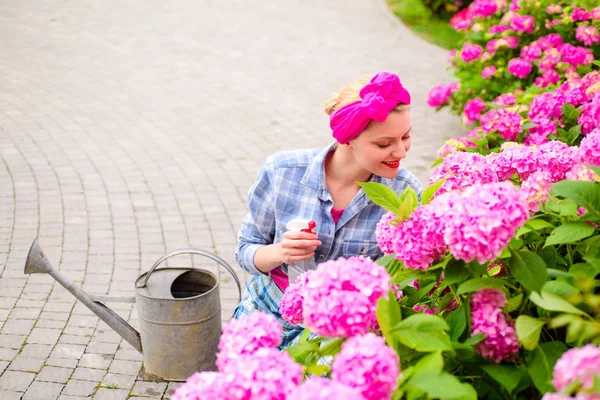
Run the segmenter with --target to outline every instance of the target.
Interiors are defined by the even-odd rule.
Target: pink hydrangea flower
[[[509,48],[513,49],[517,48],[519,44],[519,40],[517,37],[513,36],[508,36],[501,39],[500,38],[499,43],[504,44],[506,44]]]
[[[294,325],[303,324],[303,314],[304,292],[307,283],[314,270],[308,270],[299,276],[295,282],[287,287],[280,303],[280,312],[283,319]]]
[[[483,50],[481,46],[475,44],[471,44],[467,43],[462,48],[460,57],[463,61],[468,63],[473,61],[477,59],[481,54]]]
[[[392,396],[400,376],[399,359],[397,353],[386,345],[383,338],[372,333],[350,338],[342,344],[342,350],[334,358],[331,375],[332,379],[340,383],[358,390],[366,400],[389,400]]]
[[[557,130],[556,124],[551,120],[547,118],[543,117],[539,117],[532,121],[532,122],[536,124],[535,126],[529,129],[529,136],[525,139],[525,144],[529,146],[534,145],[540,145],[544,143],[548,142],[548,135],[552,134],[556,134]]]
[[[497,181],[496,174],[491,166],[487,162],[486,158],[478,153],[466,152],[457,152],[449,155],[433,170],[429,181],[429,185],[446,178],[446,180],[435,194],[437,196],[450,191],[462,191],[474,184],[479,183],[488,183]]]
[[[521,58],[527,61],[532,62],[536,61],[541,55],[542,54],[542,50],[536,43],[532,43],[532,44],[523,47],[520,54]]]
[[[514,235],[516,231],[529,217],[526,198],[510,181],[471,186],[464,191],[459,200],[454,201],[445,219],[444,239],[454,258],[470,262],[476,259],[480,264],[495,260]]]
[[[520,58],[514,58],[509,61],[508,66],[508,71],[513,75],[519,78],[523,79],[528,76],[532,69],[532,65],[531,62],[524,60]]]
[[[594,20],[600,20],[600,7],[593,8],[595,9],[590,10],[590,15],[593,21]]]
[[[525,32],[531,34],[535,25],[535,19],[533,16],[525,15],[515,15],[510,21],[510,29],[517,32]]]
[[[581,126],[581,131],[583,135],[588,134],[600,126],[600,92],[597,92],[590,103],[586,104],[582,107],[582,112],[579,117],[578,122]]]
[[[575,164],[571,170],[566,173],[566,179],[568,180],[593,182],[600,181],[600,176],[593,171],[589,168],[582,164]]]
[[[531,147],[522,145],[507,146],[499,153],[493,153],[487,156],[489,164],[500,180],[510,180],[514,174],[517,174],[521,180],[527,179],[531,173],[538,169],[538,155],[535,149]]]
[[[273,315],[262,312],[255,312],[243,318],[230,320],[225,326],[222,333],[218,347],[219,351],[217,358],[216,364],[220,371],[224,370],[228,364],[235,364],[241,356],[248,354],[252,354],[261,348],[270,348],[275,347],[281,344],[282,327]]]
[[[399,285],[398,283],[394,283],[391,288],[392,292],[394,292],[395,298],[398,302],[399,301],[403,298],[403,292],[404,291],[400,290]]]
[[[592,25],[582,24],[576,28],[576,39],[584,43],[585,46],[591,46],[595,43],[600,42],[600,34],[598,31],[597,27]]]
[[[347,259],[342,257],[319,264],[316,270],[312,273],[304,291],[303,316],[305,325],[313,332],[323,336],[332,337],[345,337],[365,333],[375,324],[376,320],[375,312],[378,299],[388,293],[390,289],[390,277],[384,268],[368,258],[361,256]]]
[[[449,22],[452,27],[457,31],[467,31],[474,21],[470,11],[468,8],[462,10],[457,13],[451,18]]]
[[[553,48],[545,51],[543,56],[541,60],[540,60],[538,64],[538,68],[543,71],[548,70],[553,70],[560,61],[562,56],[557,49]]]
[[[441,202],[437,196],[431,203],[417,207],[409,217],[397,225],[397,230],[395,239],[393,243],[394,247],[395,257],[403,261],[405,267],[412,269],[419,269],[424,270],[428,268],[446,252],[446,248],[443,237],[443,224],[440,214],[442,211],[443,207],[437,207]]]
[[[481,333],[486,335],[485,339],[477,344],[477,350],[483,356],[492,360],[497,363],[503,360],[513,358],[518,353],[520,346],[513,323],[506,314],[502,313],[502,308],[506,303],[506,298],[503,292],[499,290],[487,288],[477,292],[472,296],[471,303],[472,336]]]
[[[553,33],[539,38],[537,41],[538,46],[543,50],[548,50],[557,47],[563,43],[563,39],[562,38],[559,34]]]
[[[482,69],[482,78],[487,79],[495,75],[497,71],[497,69],[495,66],[491,65],[489,66],[487,66]]]
[[[479,119],[482,111],[486,109],[487,107],[484,101],[480,98],[475,98],[470,100],[465,104],[463,120],[465,124],[469,124]]]
[[[561,55],[562,61],[577,67],[578,66],[591,64],[594,59],[594,54],[588,49],[584,47],[576,47],[568,43],[563,43],[556,48]]]
[[[573,348],[564,353],[557,361],[554,367],[553,378],[552,383],[557,390],[561,391],[574,382],[579,382],[583,389],[592,389],[594,378],[600,378],[600,348],[591,344],[578,348]]]
[[[508,25],[494,25],[489,28],[489,33],[492,34],[498,34],[506,31],[509,29],[510,29]]]
[[[551,177],[552,182],[557,182],[564,179],[567,172],[571,170],[576,161],[576,148],[570,147],[565,143],[558,141],[550,141],[539,146],[538,151],[538,165],[540,169],[549,172]]]
[[[236,388],[231,387],[232,382],[228,382],[227,378],[231,379],[233,376],[227,377],[219,372],[197,372],[192,375],[181,385],[176,389],[171,397],[174,400],[210,400],[214,399],[233,400],[238,400],[234,392]]]
[[[440,107],[448,102],[452,92],[459,90],[458,86],[458,82],[450,84],[442,84],[435,87],[429,92],[427,103],[430,106],[435,108]]]
[[[548,199],[552,184],[551,176],[549,172],[541,170],[533,173],[521,184],[521,191],[527,196],[527,200],[530,213],[533,214],[539,210],[539,206],[545,203]]]
[[[534,84],[543,88],[547,87],[549,85],[553,85],[557,83],[561,80],[561,76],[555,71],[551,69],[548,69],[543,72],[541,76],[537,77],[534,82]]]
[[[545,10],[547,14],[558,14],[562,12],[563,10],[563,9],[560,5],[554,4],[550,4],[552,5],[547,6]]]
[[[499,134],[507,140],[511,140],[514,141],[517,137],[518,133],[522,131],[521,124],[522,117],[516,112],[502,108],[500,109],[493,109],[484,114],[480,118],[480,123],[485,132],[489,134],[494,131],[498,131]]]
[[[515,95],[511,93],[506,93],[508,94],[502,94],[500,95],[495,99],[492,101],[502,107],[508,107],[516,104],[516,97]]]
[[[478,17],[485,18],[496,13],[498,10],[498,3],[494,0],[476,0],[469,6],[470,12],[473,16]]]
[[[600,167],[600,127],[589,133],[583,138],[577,151],[577,160],[581,163]]]
[[[288,396],[286,400],[331,400],[337,398],[347,400],[366,400],[357,390],[344,385],[336,381],[319,377],[311,377],[291,392]]]
[[[527,116],[532,120],[537,120],[538,118],[559,119],[562,117],[562,106],[567,101],[563,93],[548,91],[535,96],[533,100],[530,104],[530,109]]]
[[[586,21],[590,19],[590,14],[586,9],[582,7],[579,7],[574,9],[571,15],[572,20],[575,21]]]
[[[398,217],[390,212],[386,212],[382,217],[378,223],[376,227],[376,237],[378,244],[380,248],[384,254],[393,254],[392,242],[395,235],[396,230],[395,226],[394,226],[389,223]]]

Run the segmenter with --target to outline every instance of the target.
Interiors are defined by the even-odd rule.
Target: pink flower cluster
[[[496,174],[499,180],[507,180],[512,178],[514,174],[518,175],[520,179],[525,180],[534,171],[538,168],[537,153],[535,148],[529,146],[519,145],[507,146],[504,150],[499,153],[493,153],[487,156],[488,162],[492,169]]]
[[[393,254],[393,245],[392,238],[394,237],[395,227],[389,223],[398,217],[390,212],[386,212],[382,217],[376,226],[376,237],[378,244],[380,248],[384,254]]]
[[[514,358],[519,350],[520,346],[514,326],[514,324],[507,315],[502,312],[502,308],[506,303],[506,298],[503,292],[499,290],[486,288],[477,292],[472,296],[471,303],[472,336],[482,332],[486,336],[485,339],[477,344],[477,350],[483,356],[499,364],[502,360]]]
[[[492,168],[488,163],[485,157],[477,153],[465,152],[456,152],[445,157],[442,163],[433,170],[429,182],[430,185],[445,178],[447,179],[442,186],[438,189],[436,195],[451,191],[461,191],[477,183],[482,184],[498,181],[496,174]]]
[[[350,338],[342,345],[342,350],[334,358],[331,375],[332,379],[359,391],[366,400],[387,400],[391,398],[396,387],[400,373],[398,354],[386,345],[383,338],[372,333]]]
[[[463,121],[467,124],[469,124],[475,121],[479,120],[482,111],[486,109],[487,107],[484,101],[480,98],[475,98],[468,101],[465,105]]]
[[[517,139],[517,135],[522,131],[521,124],[522,117],[517,112],[508,110],[505,108],[493,109],[482,115],[480,119],[481,126],[487,134],[497,130],[499,134],[507,140],[511,140],[513,141]]]
[[[468,263],[476,259],[481,265],[497,258],[516,232],[529,217],[527,199],[510,181],[482,185],[474,185],[463,192],[459,201],[455,201],[449,211],[444,226],[444,240],[455,259],[463,260]]]
[[[532,66],[531,62],[525,60],[520,58],[514,58],[509,61],[508,66],[508,71],[513,75],[519,78],[523,79],[527,77],[532,70]]]
[[[551,190],[552,181],[550,173],[546,171],[536,171],[527,178],[521,185],[521,191],[526,194],[527,197],[528,207],[531,214],[535,213],[539,210],[539,206],[547,201]]]
[[[457,82],[449,84],[442,84],[435,87],[429,92],[428,97],[427,104],[432,107],[436,108],[441,106],[447,103],[451,96],[452,92],[459,90],[459,86]]]
[[[311,377],[290,393],[286,400],[331,400],[337,398],[347,400],[365,400],[365,398],[357,391],[336,381],[319,377]]]
[[[497,73],[497,69],[495,66],[491,65],[489,66],[487,66],[482,69],[482,78],[487,79],[491,78],[493,76]]]
[[[584,43],[585,46],[591,46],[596,43],[600,42],[600,34],[596,26],[591,25],[583,24],[576,27],[576,39]]]
[[[559,392],[564,392],[572,383],[578,383],[582,386],[579,390],[580,394],[590,393],[594,383],[594,379],[600,379],[600,347],[591,344],[578,348],[573,348],[564,353],[558,360],[554,366],[553,379],[552,383]]]
[[[280,303],[280,311],[283,319],[294,325],[303,324],[303,317],[304,289],[314,270],[308,270],[299,276],[294,283],[288,286]]]
[[[281,326],[272,315],[264,313],[255,313],[238,320],[232,320],[226,325],[219,343],[218,366],[219,372],[206,372],[196,373],[189,377],[185,383],[178,387],[171,398],[175,400],[207,400],[220,399],[224,400],[271,399],[285,399],[302,381],[303,373],[302,366],[298,364],[285,352],[281,352],[275,348],[281,341]]]
[[[571,170],[567,172],[566,177],[567,180],[581,181],[585,181],[592,182],[600,181],[600,176],[593,171],[582,164],[575,164]]]
[[[477,59],[481,54],[483,50],[481,46],[467,43],[463,47],[460,53],[460,59],[468,63],[473,61]]]
[[[313,332],[320,335],[330,337],[348,337],[368,332],[376,323],[376,307],[379,298],[386,295],[391,288],[390,277],[384,268],[368,258],[360,256],[347,259],[342,257],[321,264],[313,272],[304,287],[303,294],[304,298],[302,306],[304,323]]]
[[[535,17],[527,15],[522,16],[520,15],[515,15],[510,21],[510,29],[517,32],[525,32],[531,34],[535,25]]]
[[[592,101],[582,107],[582,112],[578,119],[578,123],[581,124],[581,132],[586,135],[595,129],[600,127],[600,91],[593,96]]]
[[[599,127],[589,133],[583,138],[577,151],[577,160],[581,163],[600,167],[600,124]]]

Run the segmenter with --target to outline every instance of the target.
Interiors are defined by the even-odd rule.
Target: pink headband
[[[380,72],[371,79],[370,83],[363,87],[359,94],[362,100],[346,105],[335,112],[330,119],[330,126],[333,132],[333,137],[341,144],[346,144],[350,141],[358,136],[364,131],[371,120],[379,122],[385,121],[390,111],[397,107],[400,104],[410,104],[410,94],[402,85],[398,76],[395,74],[387,72]]]

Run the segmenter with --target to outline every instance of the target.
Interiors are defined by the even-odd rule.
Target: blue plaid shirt
[[[333,144],[323,149],[300,150],[285,152],[279,152],[267,158],[265,166],[260,170],[256,181],[249,191],[249,212],[243,221],[238,236],[238,246],[235,256],[237,261],[243,269],[251,274],[263,274],[254,265],[254,256],[259,247],[281,241],[288,222],[296,218],[310,219],[316,222],[316,232],[323,245],[316,249],[315,260],[316,264],[333,259],[362,255],[376,259],[383,255],[376,240],[375,228],[385,210],[369,200],[361,188],[344,211],[339,221],[335,223],[331,215],[333,201],[326,183],[324,165],[327,155],[332,149]],[[420,182],[410,171],[401,168],[395,178],[388,179],[373,175],[369,181],[383,183],[399,194],[410,185],[420,196],[422,189]],[[283,264],[280,268],[287,274],[287,265]]]

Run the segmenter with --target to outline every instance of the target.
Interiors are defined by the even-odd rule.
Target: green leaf
[[[397,213],[398,217],[403,220],[407,218],[414,210],[418,204],[418,196],[412,187],[408,186],[401,195],[400,200],[400,204],[398,208]]]
[[[506,388],[510,394],[518,385],[521,379],[522,374],[517,365],[495,364],[490,365],[484,365],[480,367],[496,381]]]
[[[394,338],[404,345],[419,352],[432,352],[440,350],[442,351],[451,350],[452,346],[449,337],[442,332],[434,333],[430,333],[407,329],[405,329],[398,331],[394,331],[392,334]]]
[[[524,348],[528,350],[533,350],[537,346],[542,328],[545,324],[545,321],[539,320],[526,315],[520,315],[516,320],[516,330],[519,341],[523,344]]]
[[[542,291],[541,295],[536,292],[531,293],[530,298],[531,301],[538,306],[548,311],[559,311],[574,314],[584,314],[584,312],[575,307],[564,299],[552,293],[546,291]]]
[[[543,259],[538,255],[528,250],[520,250],[514,251],[510,250],[512,255],[510,265],[510,269],[516,280],[520,283],[529,291],[540,291],[544,283],[548,279],[546,265]]]
[[[598,175],[600,176],[600,167],[586,164],[585,163],[586,167],[587,167],[593,171]]]
[[[444,271],[444,280],[442,284],[443,287],[449,286],[449,285],[462,282],[469,278],[471,274],[469,270],[466,266],[464,262],[460,260],[456,260],[452,259],[447,265]]]
[[[594,227],[583,222],[570,222],[557,227],[546,240],[544,247],[556,244],[564,244],[577,242],[590,236],[594,233],[595,229]]]
[[[419,360],[414,367],[414,374],[427,373],[441,373],[444,365],[444,362],[441,351],[437,351],[426,355]]]
[[[540,344],[533,352],[533,356],[527,364],[529,373],[537,389],[542,393],[547,393],[553,389],[551,382],[552,378],[553,367],[558,359],[567,349],[566,345],[564,343],[555,341]]]
[[[545,283],[543,289],[543,290],[554,294],[561,297],[567,297],[573,295],[579,294],[581,292],[577,288],[564,281],[553,280]]]
[[[537,231],[543,229],[550,228],[554,228],[554,225],[542,219],[533,219],[526,222],[525,225],[520,228],[516,233],[516,237],[519,237],[526,233],[533,231]]]
[[[444,319],[436,315],[425,314],[421,313],[416,313],[404,319],[394,326],[393,331],[409,329],[426,332],[443,331],[448,331],[450,328]]]
[[[547,247],[545,248],[544,248],[540,251],[538,253],[544,260],[548,268],[553,268],[556,266],[557,258],[557,252],[555,247]]]
[[[432,198],[438,190],[443,184],[446,180],[448,178],[444,178],[430,185],[423,190],[422,195],[422,204],[428,204]]]
[[[385,185],[377,182],[356,182],[357,185],[361,187],[369,199],[386,210],[394,213],[398,212],[400,205],[400,200],[397,194],[392,189]],[[406,190],[410,189],[410,186],[406,189]]]
[[[579,207],[577,203],[574,200],[570,199],[563,199],[559,204],[559,214],[562,216],[577,216],[577,212]]]
[[[400,322],[402,318],[400,308],[393,292],[389,292],[387,297],[382,297],[379,299],[376,311],[377,321],[380,327],[382,333],[387,343],[392,349],[396,349],[396,342],[391,334],[392,328]]]
[[[450,337],[452,341],[456,341],[462,334],[465,330],[467,326],[467,318],[464,304],[449,313],[445,318],[450,328]]]
[[[565,118],[568,118],[571,113],[577,110],[576,109],[573,105],[572,105],[568,103],[564,103],[562,107],[562,113]]]
[[[568,181],[564,180],[556,183],[552,185],[551,195],[556,196],[573,199],[579,206],[585,207],[588,211],[600,216],[600,185],[594,182],[574,181]]]
[[[482,333],[477,333],[477,334],[470,337],[465,341],[465,345],[466,344],[473,346],[480,342],[486,338],[486,335]]]
[[[457,295],[474,292],[484,288],[495,288],[500,289],[504,287],[505,283],[504,281],[494,278],[475,278],[462,283],[459,287],[457,291]]]
[[[513,297],[508,299],[506,306],[502,309],[506,312],[509,313],[519,308],[523,301],[523,293],[518,293]]]
[[[424,373],[420,374],[414,374],[406,384],[416,387],[426,393],[431,398],[446,400],[477,400],[477,394],[475,390],[471,385],[462,382],[456,377],[447,373],[438,374],[434,373]]]
[[[386,266],[391,262],[395,260],[395,258],[393,254],[389,254],[391,255],[386,255],[376,260],[376,263],[384,267],[388,267]]]

